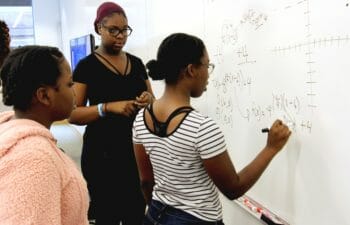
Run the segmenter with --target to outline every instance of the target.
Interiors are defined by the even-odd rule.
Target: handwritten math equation
[[[314,114],[319,110],[320,94],[320,89],[323,85],[320,80],[322,72],[322,63],[318,54],[324,54],[329,49],[340,48],[350,44],[350,35],[345,33],[324,33],[315,31],[316,27],[320,29],[314,18],[318,15],[311,3],[317,4],[308,0],[292,0],[279,3],[268,8],[248,8],[237,18],[231,19],[231,14],[224,15],[219,19],[221,26],[215,26],[217,36],[212,48],[211,60],[218,66],[209,82],[215,90],[210,97],[216,104],[214,114],[223,125],[230,127],[234,127],[235,120],[239,118],[251,123],[267,120],[271,118],[280,117],[291,126],[294,131],[312,133]],[[290,77],[293,86],[274,88],[273,80],[264,82],[261,76],[265,74],[259,68],[274,67],[275,62],[271,61],[266,64],[269,59],[280,59],[287,67],[279,66],[270,70],[274,72],[289,75],[295,70],[296,79]],[[291,36],[282,36],[278,40],[279,27],[290,30],[287,26],[292,17],[298,21],[298,26],[293,34],[291,30]],[[224,4],[224,0],[208,0],[208,5],[212,7],[216,4]],[[264,90],[267,97],[261,98],[256,92]],[[260,46],[267,47],[264,51],[259,51]],[[292,37],[295,32],[297,38]],[[261,60],[264,56],[268,60]],[[298,68],[288,67],[294,65]],[[270,36],[278,36],[271,39]],[[265,85],[269,90],[264,89]],[[281,21],[276,21],[281,17]]]
[[[233,128],[235,121],[235,111],[243,119],[249,122],[255,122],[269,119],[277,115],[282,115],[284,122],[289,124],[290,128],[295,131],[299,130],[311,133],[312,129],[312,123],[311,119],[304,119],[301,115],[302,108],[305,107],[300,100],[299,96],[289,94],[285,92],[271,93],[270,100],[267,99],[262,103],[253,99],[245,98],[245,96],[251,96],[252,91],[259,85],[255,79],[256,75],[249,72],[243,68],[255,65],[258,61],[249,50],[247,43],[241,42],[240,31],[248,26],[255,31],[262,29],[265,24],[268,23],[268,15],[249,8],[246,13],[243,14],[241,19],[237,25],[228,20],[224,20],[221,27],[220,44],[217,45],[214,51],[213,57],[215,61],[219,66],[230,67],[230,70],[223,70],[220,76],[215,77],[210,80],[211,84],[216,91],[214,98],[216,102],[215,113],[216,118],[225,126]],[[308,82],[312,86],[315,82],[311,77],[315,71],[310,67],[307,72],[309,76]],[[272,53],[287,51],[281,47],[273,49]],[[312,62],[312,53],[308,50],[310,65]],[[314,97],[315,93],[310,91],[305,95]],[[292,49],[301,48],[302,46],[295,45]],[[298,5],[302,4],[299,1]]]

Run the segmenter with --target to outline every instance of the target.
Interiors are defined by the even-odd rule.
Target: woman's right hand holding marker
[[[290,135],[291,135],[291,131],[289,129],[287,125],[283,124],[284,123],[280,120],[276,120],[273,124],[269,130],[268,135],[267,141],[266,148],[274,150],[276,153],[280,151],[286,143],[287,142]]]

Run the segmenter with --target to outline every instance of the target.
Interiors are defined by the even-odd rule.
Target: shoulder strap
[[[128,55],[126,54],[127,61],[126,66],[124,72],[123,76],[124,74],[124,77],[127,73],[128,67],[130,62],[128,61],[130,61]]]
[[[185,107],[180,107],[178,108],[170,114],[168,118],[165,123],[168,125],[171,120],[172,119],[179,114],[185,112],[189,112],[193,110],[193,108],[188,106],[183,106]]]
[[[149,106],[145,109],[147,109],[151,117],[153,125],[154,133],[162,137],[164,137],[166,134],[166,128],[164,123],[158,121],[155,116],[153,110],[153,104],[149,104]]]
[[[187,113],[191,112],[193,109],[193,108],[188,106],[180,107],[173,111],[169,116],[165,122],[161,122],[157,120],[154,114],[153,109],[153,104],[151,104],[146,108],[148,111],[152,119],[154,131],[155,134],[160,136],[161,137],[166,137],[167,135],[166,131],[169,124],[172,119],[179,114],[182,113],[186,112]]]

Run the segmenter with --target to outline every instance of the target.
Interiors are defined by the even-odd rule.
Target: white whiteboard
[[[195,102],[199,109],[214,118],[224,130],[230,154],[238,171],[250,161],[265,144],[266,134],[261,133],[261,128],[270,125],[277,117],[289,123],[293,133],[287,146],[273,161],[256,185],[247,194],[290,223],[299,225],[306,224],[350,224],[350,217],[346,216],[350,210],[349,201],[350,180],[347,176],[350,172],[350,146],[346,130],[350,125],[349,77],[350,73],[350,8],[347,1],[339,0],[297,0],[243,0],[239,1],[219,0],[166,1],[162,0],[146,1],[147,14],[148,54],[147,60],[155,57],[157,48],[164,37],[173,32],[185,32],[199,36],[205,41],[212,62],[217,66],[210,78],[208,90],[203,97]],[[228,217],[230,204],[225,201],[224,216]]]

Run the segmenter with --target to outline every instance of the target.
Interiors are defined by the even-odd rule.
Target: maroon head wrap
[[[126,15],[122,7],[115,3],[111,2],[104,2],[98,7],[96,15],[96,20],[95,18],[94,24],[95,32],[98,33],[98,28],[97,24],[100,23],[103,18],[113,13],[120,13],[124,16],[126,17]]]

